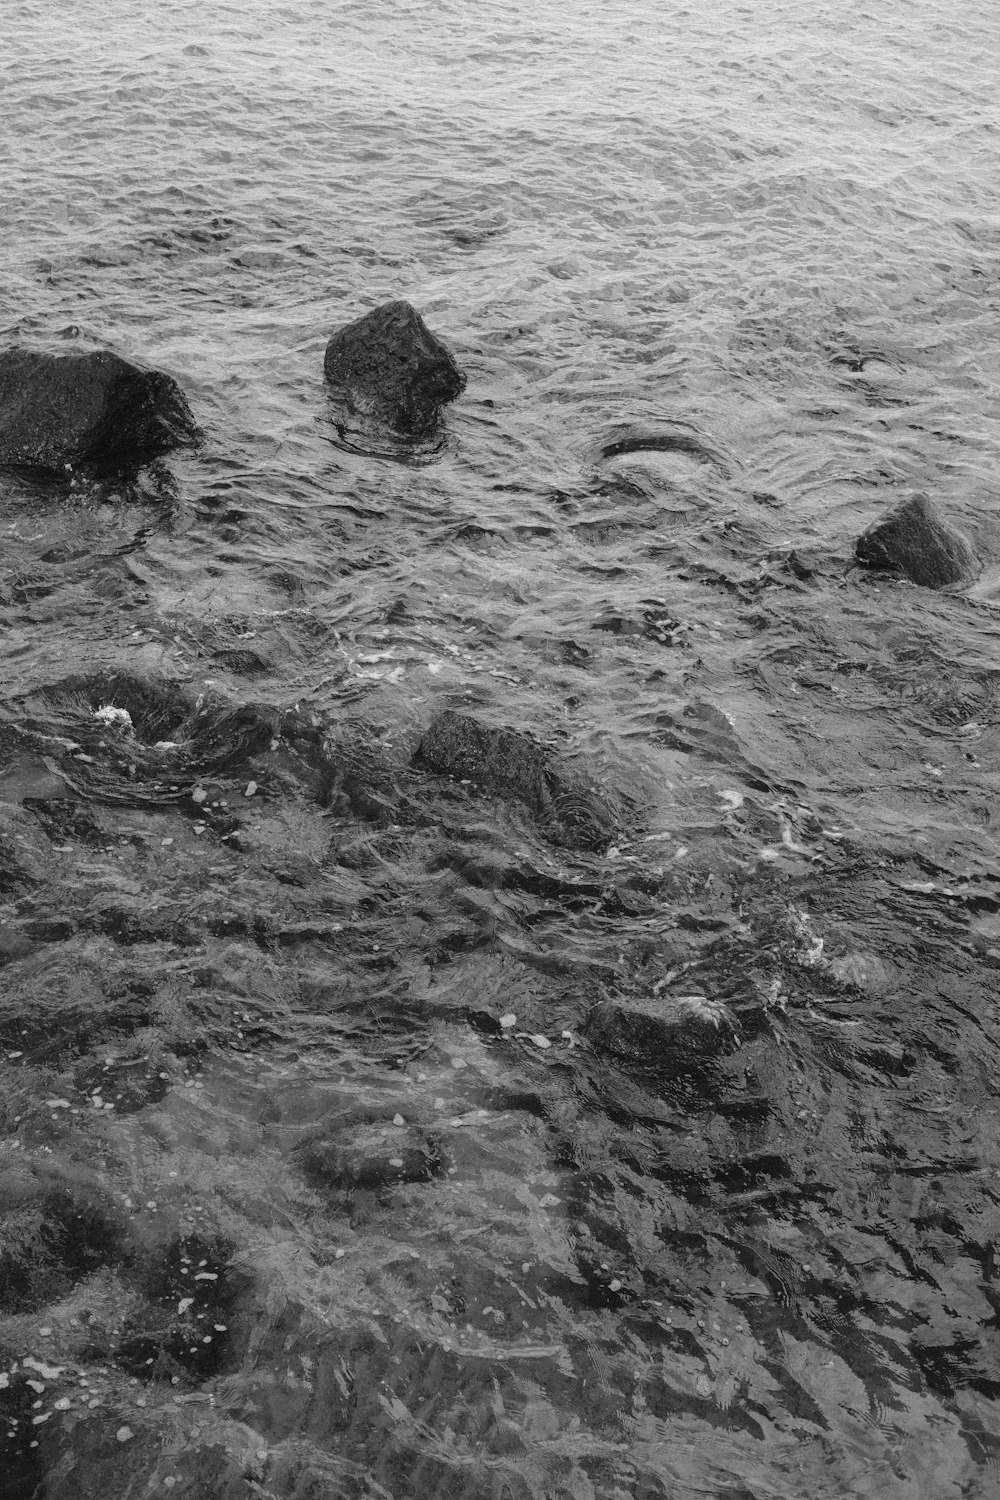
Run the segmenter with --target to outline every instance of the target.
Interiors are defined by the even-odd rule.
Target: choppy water
[[[325,1424],[305,1398],[247,1396],[251,1355],[229,1368],[229,1418],[271,1454],[255,1494],[309,1494],[596,1497],[988,1496],[999,1483],[997,869],[1000,300],[1000,41],[988,11],[969,4],[511,4],[10,0],[4,26],[0,329],[4,342],[107,347],[170,372],[186,390],[207,441],[125,485],[0,479],[4,724],[39,726],[43,691],[73,674],[131,672],[239,704],[298,705],[336,738],[365,736],[385,775],[391,823],[355,796],[320,811],[277,778],[249,836],[254,878],[230,848],[191,845],[187,874],[131,855],[129,898],[210,915],[200,951],[215,988],[265,1016],[259,1049],[204,1061],[202,1118],[182,1084],[108,1131],[109,1173],[158,1140],[205,1196],[215,1161],[270,1208],[221,1225],[258,1278],[286,1254],[319,1257],[289,1294],[312,1369],[366,1394]],[[518,809],[454,792],[408,825],[391,788],[431,717],[447,706],[530,732],[638,812],[620,843],[600,856],[554,850]],[[415,304],[469,375],[441,453],[428,464],[391,463],[336,447],[321,376],[333,328],[396,296]],[[342,1283],[316,1250],[335,1211],[279,1203],[287,1143],[351,1112],[456,1119],[447,1202],[427,1184],[351,1226],[364,1263]],[[694,991],[733,1005],[745,1039],[709,1092],[630,1079],[578,1041],[594,1001]],[[972,538],[986,565],[971,590],[942,595],[858,574],[851,560],[858,532],[903,494],[926,490]],[[57,896],[78,925],[4,970],[12,985],[43,987],[78,964],[113,965],[85,920],[121,854],[91,852]],[[326,883],[310,907],[356,940],[228,944],[224,911],[257,905],[280,933],[305,920],[274,860],[312,860]],[[166,941],[129,961],[188,985],[191,961]],[[7,756],[5,797],[39,794],[36,771]],[[468,1023],[510,1011],[527,1034],[516,1044]],[[246,1345],[279,1368],[275,1329]],[[40,913],[10,898],[14,927]]]

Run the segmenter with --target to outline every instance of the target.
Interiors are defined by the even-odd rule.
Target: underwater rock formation
[[[860,536],[856,544],[856,559],[866,567],[899,571],[916,584],[935,589],[969,581],[980,572],[980,563],[964,535],[946,522],[926,496],[917,495],[900,503]]]
[[[398,1126],[391,1122],[373,1122],[354,1126],[336,1140],[320,1139],[310,1142],[303,1152],[303,1163],[308,1172],[322,1183],[345,1187],[381,1187],[395,1183],[428,1181],[441,1171],[442,1158],[439,1149],[423,1132],[413,1127]]]
[[[632,998],[627,1004],[609,1000],[599,1002],[589,1014],[586,1029],[588,1039],[599,1051],[612,1055],[639,1070],[668,1071],[682,1061],[704,1060],[732,1051],[739,1041],[739,1033],[732,1017],[725,1007],[700,995],[651,997],[646,1003]]]
[[[436,772],[474,783],[485,792],[523,802],[542,823],[553,841],[577,848],[603,848],[613,839],[615,819],[606,802],[588,788],[561,775],[552,764],[551,754],[527,735],[516,731],[489,726],[470,716],[447,709],[434,720],[422,738],[414,757],[415,763]]]
[[[326,379],[345,401],[351,411],[372,417],[403,436],[420,440],[435,432],[442,406],[456,398],[465,387],[466,378],[447,348],[432,334],[416,310],[404,300],[382,305],[337,331],[326,346],[324,365]]]
[[[183,393],[172,378],[158,371],[141,369],[107,350],[58,355],[16,347],[0,352],[0,464],[58,469],[84,462],[105,462],[149,457],[179,446],[191,446],[198,440],[198,430]]]

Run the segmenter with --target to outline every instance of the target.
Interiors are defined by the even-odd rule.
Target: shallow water
[[[102,1404],[48,1420],[34,1450],[9,1439],[10,1482],[47,1493],[179,1494],[736,1497],[990,1495],[998,1464],[996,975],[1000,954],[996,860],[1000,230],[995,26],[972,5],[565,6],[352,4],[14,2],[0,71],[5,109],[2,341],[112,349],[170,372],[186,390],[206,442],[130,478],[0,476],[4,880],[8,1166],[114,1204],[133,1247],[198,1233],[240,1272],[220,1364],[145,1383],[138,1411],[116,1298],[139,1299],[132,1252],[93,1249],[96,1268],[42,1278],[0,1325],[12,1368],[52,1325],[60,1365],[100,1385]],[[469,375],[438,455],[395,463],[339,447],[321,376],[331,330],[395,296],[412,301]],[[410,767],[420,735],[445,707],[532,734],[618,811],[618,837],[597,853],[566,848],[525,807]],[[900,497],[923,490],[939,503],[985,561],[972,588],[937,594],[855,568],[854,538]],[[693,996],[728,1007],[739,1040],[709,1065],[638,1068],[596,1044],[593,1006]],[[418,1133],[434,1170],[380,1192],[324,1179],[315,1152],[372,1124]],[[191,758],[155,759],[199,697],[265,715]],[[103,735],[91,716],[104,701],[129,705],[137,737]],[[155,683],[164,719],[141,720],[134,681]],[[94,1077],[143,1077],[95,1109]]]

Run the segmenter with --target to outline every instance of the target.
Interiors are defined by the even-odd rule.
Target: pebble
[[[248,798],[253,797],[259,788],[255,781],[250,780],[247,785],[244,792],[244,796]]]
[[[131,1440],[134,1435],[133,1430],[126,1425],[117,1428],[116,1435],[117,1442],[125,1443]]]

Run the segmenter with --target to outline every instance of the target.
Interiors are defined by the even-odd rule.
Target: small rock
[[[334,333],[325,350],[324,369],[327,381],[344,396],[353,410],[373,415],[400,433],[420,439],[435,430],[442,406],[460,394],[467,381],[448,349],[432,334],[416,310],[405,301],[393,301],[380,306]]]
[[[981,565],[966,537],[945,521],[927,497],[920,495],[903,501],[859,537],[855,548],[858,561],[866,567],[900,572],[917,584],[934,589],[971,581],[980,571]]]
[[[125,1424],[117,1429],[116,1434],[116,1438],[119,1443],[128,1443],[134,1436],[132,1429]]]

